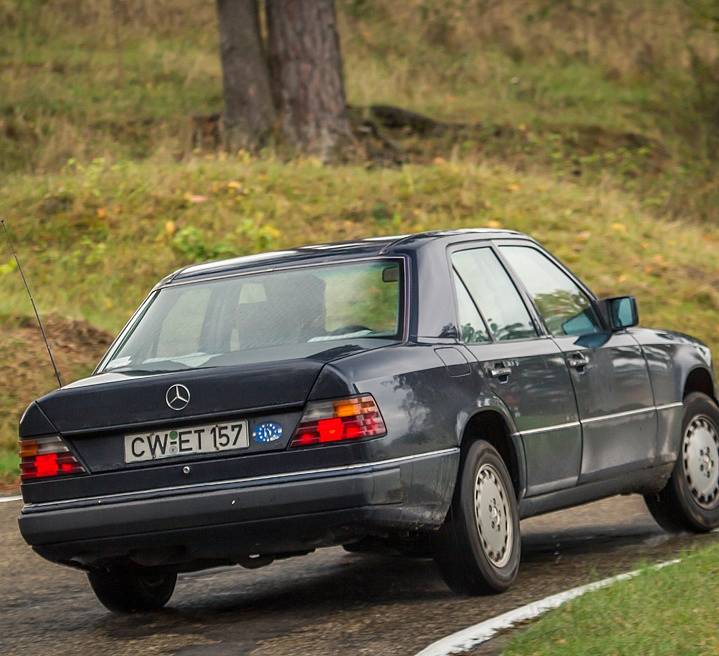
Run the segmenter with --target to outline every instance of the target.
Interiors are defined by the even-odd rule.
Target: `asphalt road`
[[[632,569],[637,563],[665,560],[688,548],[707,543],[718,536],[667,536],[650,518],[640,497],[617,497],[583,507],[528,520],[523,523],[524,551],[520,577],[512,590],[500,596],[477,598],[456,597],[445,587],[431,561],[345,553],[341,548],[327,549],[251,571],[239,567],[211,570],[182,576],[168,609],[145,616],[120,617],[111,615],[95,600],[82,573],[47,563],[26,547],[19,534],[15,520],[20,502],[0,503],[0,654],[44,655],[59,654],[222,656],[336,655],[411,655],[440,637],[525,603],[588,581]]]

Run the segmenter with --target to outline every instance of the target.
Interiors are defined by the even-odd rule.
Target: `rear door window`
[[[485,325],[470,295],[458,274],[454,270],[453,275],[458,306],[457,310],[462,341],[468,344],[487,342],[491,341]]]
[[[494,339],[500,341],[537,337],[537,333],[529,313],[516,287],[496,255],[491,249],[485,247],[455,252],[452,256],[453,267],[482,315]]]

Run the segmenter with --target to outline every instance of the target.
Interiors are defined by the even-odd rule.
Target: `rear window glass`
[[[301,267],[272,272],[236,276],[219,280],[175,285],[159,290],[103,366],[101,370],[147,373],[211,366],[220,366],[255,360],[269,360],[308,356],[341,343],[371,346],[378,340],[398,341],[401,334],[402,302],[402,265],[396,260],[373,260],[353,263]]]

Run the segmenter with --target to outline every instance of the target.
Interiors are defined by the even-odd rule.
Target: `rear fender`
[[[307,401],[347,397],[356,393],[356,388],[342,372],[331,364],[326,364],[320,372],[311,390]]]
[[[28,407],[23,414],[19,423],[19,433],[21,438],[48,435],[58,433],[57,429],[42,410],[37,402],[33,402]]]

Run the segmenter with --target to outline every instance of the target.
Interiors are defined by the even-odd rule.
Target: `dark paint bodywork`
[[[491,439],[509,462],[523,517],[619,493],[658,491],[663,487],[676,460],[679,446],[683,398],[692,384],[715,395],[709,350],[698,341],[676,332],[637,328],[582,337],[550,337],[522,284],[514,280],[539,332],[537,338],[466,345],[459,338],[457,310],[449,256],[457,249],[488,247],[500,257],[502,244],[540,245],[524,235],[507,231],[472,230],[429,233],[292,251],[190,267],[165,278],[158,287],[270,269],[381,257],[401,259],[404,266],[404,328],[401,342],[378,347],[360,343],[329,349],[311,358],[145,376],[99,373],[40,398],[29,407],[20,423],[20,438],[60,433],[90,473],[24,483],[20,528],[26,540],[44,557],[86,569],[116,558],[186,569],[243,561],[251,554],[282,556],[370,536],[395,537],[436,530],[444,520],[453,496],[463,442],[481,437]],[[155,426],[182,426],[235,417],[249,418],[250,424],[271,420],[282,424],[284,439],[225,457],[192,456],[152,463],[123,464],[122,434]],[[372,393],[388,426],[386,436],[353,443],[297,449],[287,445],[307,401],[342,397],[359,393]],[[186,409],[176,412],[163,403],[166,389],[177,382],[188,386],[194,396]],[[585,371],[574,370],[567,359],[579,350],[588,357]],[[491,376],[492,368],[507,364],[513,372],[506,381]]]

